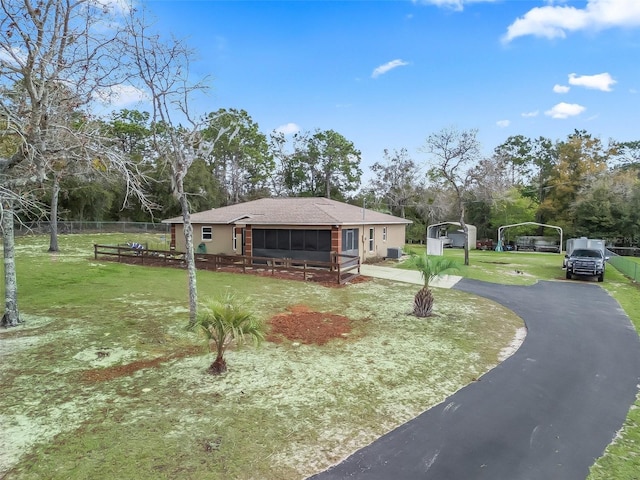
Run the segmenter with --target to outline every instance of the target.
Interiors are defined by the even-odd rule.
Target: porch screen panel
[[[318,251],[331,251],[331,232],[328,230],[318,230]]]
[[[280,250],[289,250],[291,249],[290,240],[290,230],[277,230],[277,239],[278,237],[277,245],[278,243],[277,248]]]
[[[277,237],[278,237],[278,230],[268,229],[264,230],[265,234],[265,247],[263,248],[270,249],[277,249],[278,247]]]
[[[305,245],[305,251],[318,251],[318,230],[306,230],[304,235]]]
[[[264,249],[265,247],[265,231],[263,230],[257,229],[253,229],[252,232],[252,244],[254,249]]]
[[[291,235],[291,250],[304,250],[304,230],[291,230],[290,237]]]

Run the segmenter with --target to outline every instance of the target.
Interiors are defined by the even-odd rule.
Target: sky
[[[372,0],[278,1],[150,0],[146,5],[156,18],[156,28],[164,34],[184,39],[197,52],[191,73],[194,79],[209,75],[211,90],[195,105],[204,114],[223,108],[245,109],[265,135],[276,129],[290,135],[298,131],[335,130],[353,143],[362,154],[362,170],[383,159],[383,151],[405,148],[416,162],[427,161],[422,149],[428,136],[446,128],[477,129],[484,155],[489,155],[512,134],[563,140],[577,128],[604,140],[640,140],[640,0],[543,1],[539,0]]]

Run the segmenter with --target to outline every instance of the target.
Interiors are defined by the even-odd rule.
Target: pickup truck
[[[600,249],[574,249],[566,258],[566,278],[571,280],[574,276],[584,276],[597,277],[598,282],[604,281],[605,264],[608,259]]]

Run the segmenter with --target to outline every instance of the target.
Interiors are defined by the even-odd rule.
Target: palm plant
[[[240,344],[251,338],[256,346],[265,339],[265,324],[254,317],[253,313],[242,306],[237,298],[232,293],[227,293],[219,298],[210,300],[203,308],[199,309],[195,322],[187,326],[191,330],[196,329],[203,333],[210,351],[216,355],[214,362],[210,365],[208,372],[214,375],[224,373],[227,369],[226,361],[224,357],[225,351],[233,340]]]
[[[426,252],[420,255],[412,255],[413,264],[420,272],[425,285],[418,291],[414,298],[413,314],[419,317],[427,317],[431,316],[434,302],[433,294],[429,287],[430,282],[438,276],[448,271],[458,269],[458,265],[454,260],[438,256],[428,256]]]

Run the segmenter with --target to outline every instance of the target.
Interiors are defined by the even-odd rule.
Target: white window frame
[[[213,227],[211,226],[202,226],[201,229],[201,238],[203,242],[211,242],[213,239]],[[204,233],[207,228],[209,231],[208,233]]]
[[[382,230],[382,241],[385,242],[387,241],[387,228],[385,225]]]
[[[237,234],[236,227],[232,227],[232,247],[233,251],[237,251]]]
[[[375,228],[371,227],[369,229],[369,240],[368,238],[369,246],[369,251],[372,252],[374,251],[375,247],[374,236],[375,238]]]

